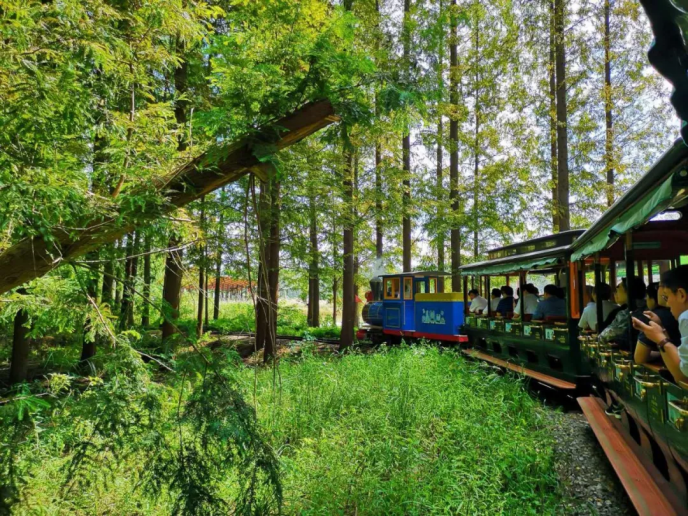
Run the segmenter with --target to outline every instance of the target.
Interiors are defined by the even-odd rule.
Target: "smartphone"
[[[647,316],[642,313],[638,313],[640,314],[634,314],[633,317],[634,317],[644,324],[649,325],[650,321],[650,320]]]

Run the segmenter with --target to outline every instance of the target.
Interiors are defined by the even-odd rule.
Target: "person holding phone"
[[[659,318],[660,324],[665,330],[671,341],[675,342],[679,342],[681,338],[677,321],[667,307],[663,306],[659,294],[660,287],[657,283],[653,283],[648,286],[646,300],[647,308]],[[639,364],[647,363],[660,358],[659,350],[654,342],[641,332],[638,339],[634,355],[634,361]],[[649,324],[650,319],[643,314],[639,314],[636,318],[645,324]]]
[[[656,344],[664,363],[676,381],[688,382],[688,265],[683,265],[662,274],[660,285],[660,296],[662,303],[670,309],[671,313],[678,322],[681,341],[677,341],[677,336],[671,336],[657,314],[649,311],[643,312],[649,321],[645,322],[636,317],[632,318],[633,325],[637,330],[642,331],[649,340]]]

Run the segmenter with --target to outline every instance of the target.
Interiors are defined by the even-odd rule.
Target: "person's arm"
[[[537,320],[544,319],[544,315],[541,311],[541,308],[542,302],[539,302],[532,316],[532,320]]]
[[[688,381],[688,376],[682,371],[681,364],[681,357],[679,354],[679,346],[672,342],[668,341],[665,330],[656,321],[650,321],[648,325],[634,317],[633,320],[633,326],[644,333],[646,337],[658,345],[663,362],[672,375],[674,380],[684,382]]]
[[[587,308],[583,310],[578,326],[582,329],[584,330],[586,329],[590,329],[589,318],[589,310]]]
[[[643,364],[647,363],[651,361],[654,355],[656,355],[651,348],[645,345],[645,343],[638,339],[636,346],[634,356],[634,361],[638,364]]]

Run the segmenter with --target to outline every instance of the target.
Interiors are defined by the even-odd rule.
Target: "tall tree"
[[[403,271],[408,272],[412,271],[411,210],[411,155],[410,126],[407,124],[404,128],[402,142],[403,176],[403,211],[402,226],[403,254]],[[411,66],[410,57],[411,35],[411,0],[404,0],[404,14],[402,32],[404,65],[405,71],[406,85],[410,85]]]
[[[556,56],[557,120],[557,189],[559,221],[559,231],[566,231],[570,229],[569,187],[568,140],[568,126],[566,67],[566,36],[565,29],[566,7],[566,0],[554,0]]]
[[[147,328],[150,324],[150,313],[151,291],[151,283],[152,279],[151,268],[151,234],[145,234],[144,252],[143,287],[143,296],[141,314],[141,323],[142,327]]]
[[[606,175],[607,189],[606,195],[607,201],[607,206],[611,206],[614,202],[614,160],[613,145],[612,94],[611,71],[611,37],[610,32],[611,0],[604,0],[604,88],[603,92],[605,109],[605,145],[604,162]]]
[[[278,296],[280,261],[280,246],[281,242],[280,231],[280,217],[281,213],[280,190],[280,182],[275,171],[273,171],[271,182],[270,203],[269,250],[268,281],[268,315],[267,320],[269,326],[265,341],[263,360],[266,363],[275,356],[276,350],[277,324],[278,308]]]
[[[198,290],[197,311],[196,334],[199,339],[203,334],[204,322],[204,309],[206,297],[206,289],[207,285],[206,276],[206,265],[205,246],[203,242],[198,245],[199,258],[197,263],[198,265]],[[199,224],[202,234],[205,230],[205,196],[201,200]]]
[[[555,233],[559,231],[559,210],[558,203],[559,199],[558,194],[557,135],[557,109],[556,63],[556,35],[555,12],[555,0],[549,0],[549,63],[548,67],[549,85],[549,109],[550,131],[550,160],[552,192],[552,229]]]
[[[345,126],[343,126],[344,135],[343,140],[344,144],[344,164],[342,176],[343,194],[343,257],[342,294],[342,321],[340,343],[340,349],[345,349],[353,345],[354,333],[354,312],[355,308],[354,289],[354,221],[353,184],[354,154]]]
[[[452,0],[450,15],[450,102],[452,110],[450,121],[450,197],[452,214],[451,219],[451,237],[452,289],[455,293],[461,291],[461,276],[459,270],[461,263],[461,214],[459,189],[458,152],[459,141],[458,136],[459,82],[458,53],[457,49],[458,39],[458,8],[456,0]]]

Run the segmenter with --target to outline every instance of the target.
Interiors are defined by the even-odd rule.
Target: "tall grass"
[[[542,411],[523,388],[520,382],[485,371],[483,366],[466,362],[455,354],[428,347],[396,348],[374,355],[349,355],[337,360],[312,357],[281,365],[278,381],[269,370],[257,374],[256,404],[259,420],[280,456],[287,512],[293,514],[557,514],[557,480],[553,468],[552,440]],[[251,390],[250,377],[246,389]]]

